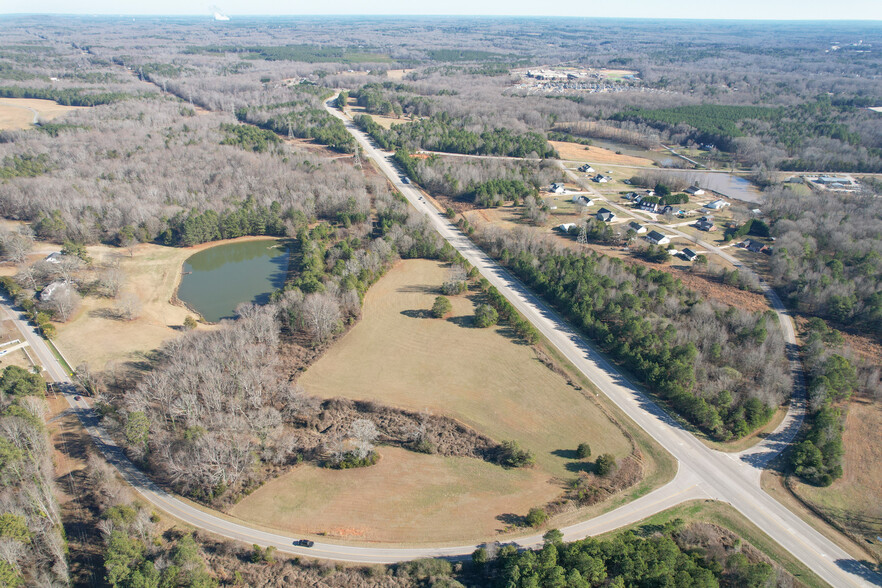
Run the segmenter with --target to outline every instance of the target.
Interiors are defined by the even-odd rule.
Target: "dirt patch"
[[[87,107],[65,106],[49,100],[11,98],[1,98],[0,103],[0,130],[7,129],[29,129],[33,124],[35,116],[44,121],[52,120],[68,112]]]
[[[620,154],[604,148],[593,146],[588,146],[577,143],[554,141],[549,141],[549,144],[557,150],[562,159],[572,161],[581,161],[599,164],[610,164],[649,167],[653,166],[654,162],[649,159],[630,155]]]

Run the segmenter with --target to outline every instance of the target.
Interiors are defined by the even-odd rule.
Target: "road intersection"
[[[774,433],[755,447],[738,455],[711,450],[679,424],[623,376],[575,332],[564,320],[480,249],[441,214],[413,185],[404,183],[388,152],[382,151],[344,115],[332,107],[333,97],[327,105],[328,111],[342,120],[361,146],[363,152],[424,217],[574,365],[593,382],[595,386],[678,460],[678,471],[673,481],[638,499],[598,517],[560,529],[568,541],[609,531],[638,521],[690,499],[712,499],[729,503],[828,583],[835,586],[866,586],[882,584],[882,579],[760,489],[759,478],[765,463],[791,441],[798,429],[802,405],[799,397],[792,404],[791,414]],[[312,548],[294,546],[292,537],[257,529],[202,509],[159,488],[128,459],[99,423],[97,415],[85,398],[75,400],[76,389],[68,374],[21,313],[8,302],[2,305],[82,423],[108,461],[151,504],[186,523],[234,540],[275,547],[282,552],[340,561],[364,563],[389,563],[427,557],[467,558],[478,546],[391,548],[366,545],[342,545],[317,541]],[[536,534],[513,541],[526,548],[541,544],[541,535]]]

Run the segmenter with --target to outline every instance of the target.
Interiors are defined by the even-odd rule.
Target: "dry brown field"
[[[654,163],[651,159],[621,154],[617,154],[613,151],[604,148],[593,146],[587,146],[576,143],[553,141],[549,141],[550,145],[555,148],[564,160],[589,162],[593,164],[609,164],[626,165],[644,167],[651,167]]]
[[[505,529],[505,514],[524,515],[530,507],[544,504],[562,493],[561,482],[576,476],[574,463],[567,453],[582,441],[590,442],[594,455],[607,452],[623,457],[631,451],[630,442],[595,403],[539,361],[533,349],[511,338],[503,325],[480,330],[471,326],[475,302],[464,296],[452,297],[453,311],[448,319],[424,318],[447,274],[443,264],[425,259],[400,262],[366,294],[363,319],[301,377],[300,382],[310,395],[371,400],[412,410],[447,415],[498,441],[513,439],[536,456],[534,468],[510,470],[474,459],[431,456],[380,446],[381,463],[370,468],[337,472],[305,465],[263,486],[233,508],[231,515],[291,532],[326,533],[337,537],[387,542],[480,540]]]
[[[0,98],[0,130],[7,129],[26,129],[32,126],[35,114],[44,120],[52,120],[70,111],[86,107],[65,106],[49,100],[14,98]]]

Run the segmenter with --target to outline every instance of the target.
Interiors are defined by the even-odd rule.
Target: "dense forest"
[[[239,120],[274,132],[284,136],[312,139],[335,150],[351,154],[355,149],[355,142],[341,121],[324,110],[321,102],[331,96],[331,92],[313,86],[300,84],[295,88],[298,93],[295,99],[282,103],[240,108],[235,113]]]
[[[0,376],[0,546],[0,585],[9,587],[26,586],[62,587],[68,585],[68,570],[60,509],[55,498],[55,474],[52,461],[52,450],[43,416],[46,412],[45,395],[46,384],[40,376],[16,366],[7,366]]]
[[[802,312],[832,320],[838,325],[861,329],[878,339],[882,333],[882,214],[877,203],[879,197],[829,194],[808,194],[795,199],[789,190],[776,189],[767,192],[763,208],[773,222],[771,232],[776,238],[771,267],[775,284],[785,295],[790,305]]]
[[[273,149],[254,149],[256,134],[230,136],[234,119],[228,115],[198,115],[171,99],[143,101],[133,100],[71,113],[65,118],[73,127],[59,130],[56,136],[36,131],[5,132],[0,140],[0,174],[7,179],[0,193],[0,214],[7,218],[31,221],[38,237],[60,243],[69,240],[81,243],[118,242],[121,231],[131,231],[139,241],[159,240],[171,244],[193,244],[230,235],[257,234],[281,234],[300,219],[336,219],[365,209],[369,192],[377,189],[376,183],[343,162],[323,161],[261,135],[261,140],[273,145]],[[244,209],[252,210],[252,219],[244,220]]]
[[[486,550],[480,550],[473,556],[491,579],[490,586],[527,588],[536,586],[549,587],[585,588],[607,584],[616,586],[650,586],[669,585],[703,587],[732,586],[760,588],[776,581],[776,571],[770,562],[735,551],[726,556],[726,548],[713,553],[700,543],[713,534],[710,526],[693,525],[689,528],[676,519],[649,536],[627,532],[605,540],[587,539],[570,543],[561,542],[557,531],[547,532],[545,545],[540,549],[520,551],[513,545],[501,547],[492,560],[486,561]]]
[[[354,121],[385,149],[392,151],[401,149],[438,151],[452,153],[536,158],[557,157],[555,150],[549,146],[542,135],[534,132],[516,133],[504,128],[486,128],[479,130],[468,130],[474,124],[470,120],[455,119],[442,113],[427,119],[420,119],[410,123],[394,125],[389,129],[384,129],[376,123],[367,115],[358,115]]]
[[[527,228],[510,232],[490,226],[475,234],[480,243],[535,291],[557,308],[592,340],[692,424],[718,440],[740,439],[767,422],[785,397],[790,384],[786,367],[783,339],[774,314],[751,313],[701,299],[668,273],[600,255],[571,251]]]

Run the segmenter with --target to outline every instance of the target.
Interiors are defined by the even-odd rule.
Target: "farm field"
[[[651,167],[654,163],[651,159],[623,154],[618,154],[614,151],[600,147],[594,146],[588,146],[576,143],[553,141],[549,141],[549,144],[555,148],[563,160],[582,161],[600,164],[607,164],[624,165],[644,167]]]
[[[622,458],[632,451],[630,442],[593,402],[538,360],[533,349],[509,338],[504,325],[481,330],[470,327],[475,303],[464,296],[452,297],[453,311],[448,319],[425,318],[447,272],[443,265],[434,261],[411,260],[398,263],[366,296],[363,319],[299,379],[308,394],[324,397],[348,397],[450,416],[498,441],[515,440],[535,455],[536,466],[523,470],[509,470],[477,460],[423,455],[380,446],[381,463],[369,469],[334,472],[303,466],[260,488],[237,505],[230,514],[293,531],[318,532],[318,522],[349,519],[353,537],[376,541],[454,540],[479,539],[506,527],[497,517],[510,513],[523,516],[530,507],[542,504],[562,494],[562,482],[575,476],[576,464],[567,453],[584,440],[591,444],[593,455],[608,452]],[[356,501],[372,508],[352,507]],[[434,529],[428,537],[425,528]]]
[[[44,120],[52,120],[70,111],[86,107],[64,106],[50,100],[15,98],[0,98],[0,130],[11,129],[26,129],[32,126],[35,114]]]

